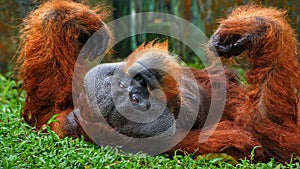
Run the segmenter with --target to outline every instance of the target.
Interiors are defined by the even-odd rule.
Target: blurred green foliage
[[[255,3],[260,3],[266,6],[274,6],[280,8],[289,10],[289,21],[298,34],[300,34],[300,0],[182,0],[180,1],[174,0],[107,0],[103,1],[99,0],[76,0],[79,1],[84,1],[91,6],[102,5],[112,6],[114,10],[112,15],[108,21],[116,19],[126,15],[142,12],[163,12],[179,16],[191,22],[204,32],[209,37],[217,27],[217,20],[224,17],[227,14],[235,7],[242,4],[246,4],[250,2]],[[14,64],[11,60],[15,53],[18,43],[18,33],[22,18],[26,17],[26,15],[43,1],[46,0],[0,0],[0,73],[2,73],[12,69]],[[150,41],[156,38],[167,38],[161,35],[143,34],[125,39],[114,47],[115,53],[111,59],[114,61],[125,57],[139,45],[145,41]],[[192,64],[200,63],[200,62],[192,51],[187,47],[173,39],[169,38],[170,46],[172,52],[181,56],[185,61],[192,62]],[[161,22],[162,26],[166,26],[172,28],[172,24]]]
[[[290,23],[300,35],[299,21],[300,23],[300,4],[299,0],[270,0],[266,1],[256,0],[180,0],[182,1],[174,0],[146,0],[142,1],[138,0],[114,0],[111,5],[115,8],[114,14],[112,18],[115,19],[130,14],[145,12],[152,12],[152,11],[172,14],[184,18],[199,28],[209,37],[216,29],[218,25],[218,19],[223,18],[230,13],[233,8],[239,5],[251,3],[262,4],[266,6],[273,6],[289,10]],[[150,41],[156,38],[165,38],[161,35],[154,36],[148,34],[139,35],[123,40],[122,42],[115,46],[116,54],[114,58],[119,58],[128,56],[137,46],[145,41]],[[170,50],[177,55],[181,56],[184,61],[189,62],[196,67],[200,67],[195,63],[201,63],[195,53],[183,44],[174,39],[169,38]],[[174,29],[174,24],[161,21],[161,27],[167,26],[170,30]],[[88,0],[92,2],[96,0]],[[132,22],[136,22],[134,19]],[[150,25],[153,23],[147,23]]]

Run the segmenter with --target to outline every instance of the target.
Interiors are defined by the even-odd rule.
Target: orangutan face
[[[184,69],[165,51],[146,50],[130,56],[127,61],[118,63],[100,64],[89,71],[85,77],[85,87],[87,98],[94,112],[102,116],[110,126],[118,132],[127,136],[138,138],[146,138],[154,136],[165,138],[174,134],[177,127],[188,130],[192,128],[197,118],[198,122],[194,126],[198,128],[204,124],[209,108],[207,101],[208,94],[193,81],[193,75],[188,75],[189,69]]]
[[[157,100],[153,100],[154,98],[150,96],[152,86],[150,81],[153,80],[155,75],[150,72],[150,70],[145,70],[133,76],[129,76],[122,71],[122,67],[124,66],[124,62],[119,63],[107,64],[100,65],[94,68],[86,75],[85,82],[85,86],[88,98],[94,111],[102,115],[110,126],[122,134],[134,137],[143,138],[158,135],[165,131],[167,135],[173,135],[175,124],[174,126],[175,119],[169,108],[163,106],[164,103]]]

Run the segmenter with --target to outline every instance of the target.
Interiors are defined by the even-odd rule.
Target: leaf
[[[54,122],[58,122],[60,121],[56,120],[56,117],[59,115],[57,114],[56,114],[52,116],[47,123],[47,125],[48,125]]]
[[[281,164],[279,164],[273,169],[280,169],[281,168]]]
[[[208,160],[217,160],[214,162],[220,161],[229,163],[233,165],[239,164],[238,163],[236,159],[235,159],[231,156],[224,153],[208,153],[210,154],[206,154],[197,156],[198,157],[194,160],[199,160],[203,159]]]

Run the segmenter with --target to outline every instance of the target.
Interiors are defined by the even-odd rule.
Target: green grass
[[[117,149],[108,147],[100,147],[91,143],[83,141],[83,139],[73,139],[71,138],[59,139],[55,133],[51,131],[45,133],[35,130],[24,122],[20,116],[25,99],[24,100],[25,93],[20,90],[19,84],[0,75],[0,163],[0,168],[60,168],[300,168],[299,161],[295,161],[289,164],[282,165],[273,161],[266,163],[260,163],[254,164],[246,160],[234,167],[230,164],[224,162],[219,158],[213,159],[209,161],[204,159],[198,160],[193,160],[192,155],[188,156],[183,156],[177,155],[172,158],[162,155],[153,157],[144,154],[130,155],[126,155]]]

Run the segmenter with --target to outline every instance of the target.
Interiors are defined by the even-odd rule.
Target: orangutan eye
[[[149,109],[150,107],[150,103],[148,98],[146,97],[148,96],[144,96],[137,93],[132,93],[129,95],[130,99],[130,100],[135,108],[141,111],[145,111]]]
[[[120,83],[118,84],[120,88],[125,88],[124,84],[122,82],[118,82]]]
[[[131,96],[131,100],[133,103],[140,104],[141,100],[141,97],[137,94],[132,94]]]

